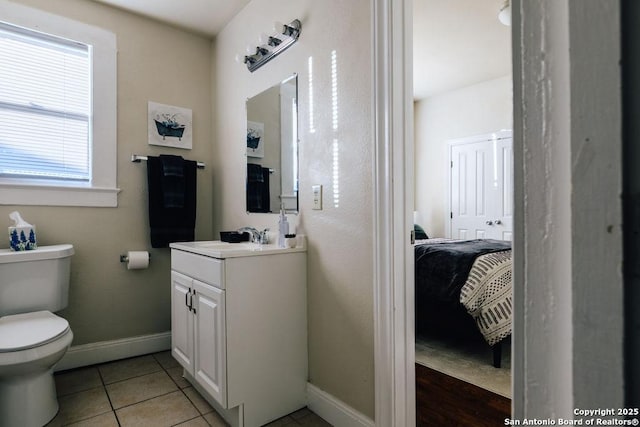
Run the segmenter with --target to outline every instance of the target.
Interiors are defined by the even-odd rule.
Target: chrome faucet
[[[268,244],[268,233],[269,229],[267,228],[262,231],[260,231],[252,227],[243,227],[237,230],[238,233],[249,232],[251,235],[251,241],[255,243],[262,244]]]

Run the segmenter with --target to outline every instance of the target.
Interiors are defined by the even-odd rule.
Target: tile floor
[[[109,427],[128,426],[154,426],[212,427],[227,426],[225,422],[188,382],[182,378],[182,369],[168,351],[73,370],[56,373],[55,377],[60,407],[59,412],[46,427],[71,426]],[[269,427],[298,426],[326,427],[331,425],[308,409],[304,408],[268,424]]]

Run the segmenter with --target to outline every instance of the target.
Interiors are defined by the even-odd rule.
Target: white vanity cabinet
[[[306,406],[307,357],[306,252],[302,249],[256,250],[213,251],[193,242],[172,244],[171,296],[172,354],[184,369],[185,378],[190,381],[232,426],[260,426]]]
[[[210,395],[222,404],[226,406],[226,370],[224,296],[224,291],[208,284],[191,278],[172,270],[172,352],[174,356]]]

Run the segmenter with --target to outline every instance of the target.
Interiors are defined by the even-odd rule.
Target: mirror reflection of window
[[[277,213],[282,206],[289,213],[298,213],[298,163],[297,76],[295,75],[247,100],[247,176],[246,199],[248,212]]]

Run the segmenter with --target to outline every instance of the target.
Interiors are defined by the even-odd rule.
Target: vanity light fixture
[[[262,66],[296,42],[300,35],[301,29],[301,23],[297,18],[288,24],[283,24],[276,22],[274,25],[275,34],[270,36],[262,35],[259,40],[261,44],[255,48],[249,47],[247,50],[248,55],[240,56],[236,56],[237,60],[246,64],[251,73]]]

